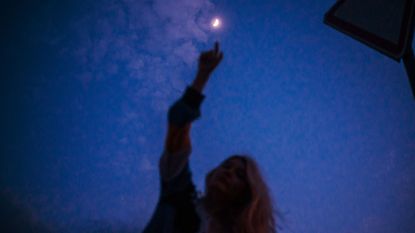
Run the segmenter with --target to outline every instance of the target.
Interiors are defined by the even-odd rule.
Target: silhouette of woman
[[[200,117],[200,105],[205,97],[202,91],[212,72],[222,60],[223,54],[219,49],[219,43],[215,42],[214,49],[202,52],[199,57],[198,72],[191,86],[187,86],[183,96],[171,106],[168,112],[168,130],[162,155],[159,161],[159,168],[161,184],[161,193],[154,213],[144,230],[143,233],[270,233],[276,233],[276,222],[273,215],[274,207],[269,190],[254,159],[248,155],[233,155],[224,160],[221,164],[208,173],[205,180],[205,196],[198,197],[191,175],[189,164],[189,158],[191,153],[190,130],[192,122]]]

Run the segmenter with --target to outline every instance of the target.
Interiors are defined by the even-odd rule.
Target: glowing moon
[[[221,24],[221,22],[219,18],[215,18],[212,20],[212,24],[211,24],[213,28],[219,28]]]

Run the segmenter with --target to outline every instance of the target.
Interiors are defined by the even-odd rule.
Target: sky
[[[202,117],[194,122],[191,131],[192,152],[190,164],[197,190],[204,192],[204,175],[224,159],[235,153],[248,154],[257,160],[276,205],[284,217],[281,232],[310,233],[412,233],[415,228],[415,103],[403,65],[337,31],[323,23],[324,14],[336,2],[331,0],[311,1],[302,0],[256,1],[160,0],[147,1],[117,0],[32,1],[22,0],[0,2],[1,34],[1,102],[0,215],[13,227],[19,226],[25,232],[29,226],[44,232],[141,232],[154,210],[159,192],[158,161],[163,149],[167,125],[167,109],[179,98],[195,76],[198,54],[213,47],[214,41],[218,40],[225,56],[202,93],[206,96],[201,109]],[[209,24],[214,17],[222,18],[222,28],[214,31]]]

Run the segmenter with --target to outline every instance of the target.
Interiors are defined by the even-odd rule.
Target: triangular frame
[[[395,44],[387,40],[343,20],[335,16],[335,12],[339,9],[346,0],[338,0],[324,16],[324,23],[345,34],[346,34],[355,39],[380,52],[385,55],[399,62],[409,47],[413,46],[412,45],[413,26],[414,16],[414,0],[405,0],[404,14],[402,22],[401,29],[399,37],[399,43]]]

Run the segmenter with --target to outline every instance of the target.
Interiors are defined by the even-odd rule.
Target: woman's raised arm
[[[199,106],[204,97],[202,94],[204,87],[209,79],[211,74],[223,58],[223,54],[219,48],[219,43],[215,41],[214,49],[202,52],[199,57],[198,71],[195,78],[190,87],[193,93],[186,93],[182,98],[182,106],[184,104],[192,110],[198,112],[196,116],[192,117],[186,116],[186,112],[182,109],[177,110],[180,107],[174,106],[171,107],[176,107],[175,111],[169,110],[169,123],[165,143],[165,150],[170,153],[174,153],[185,150],[191,150],[190,131],[192,121],[200,115]],[[182,124],[177,124],[178,121],[185,122]],[[189,119],[183,119],[187,117]]]

